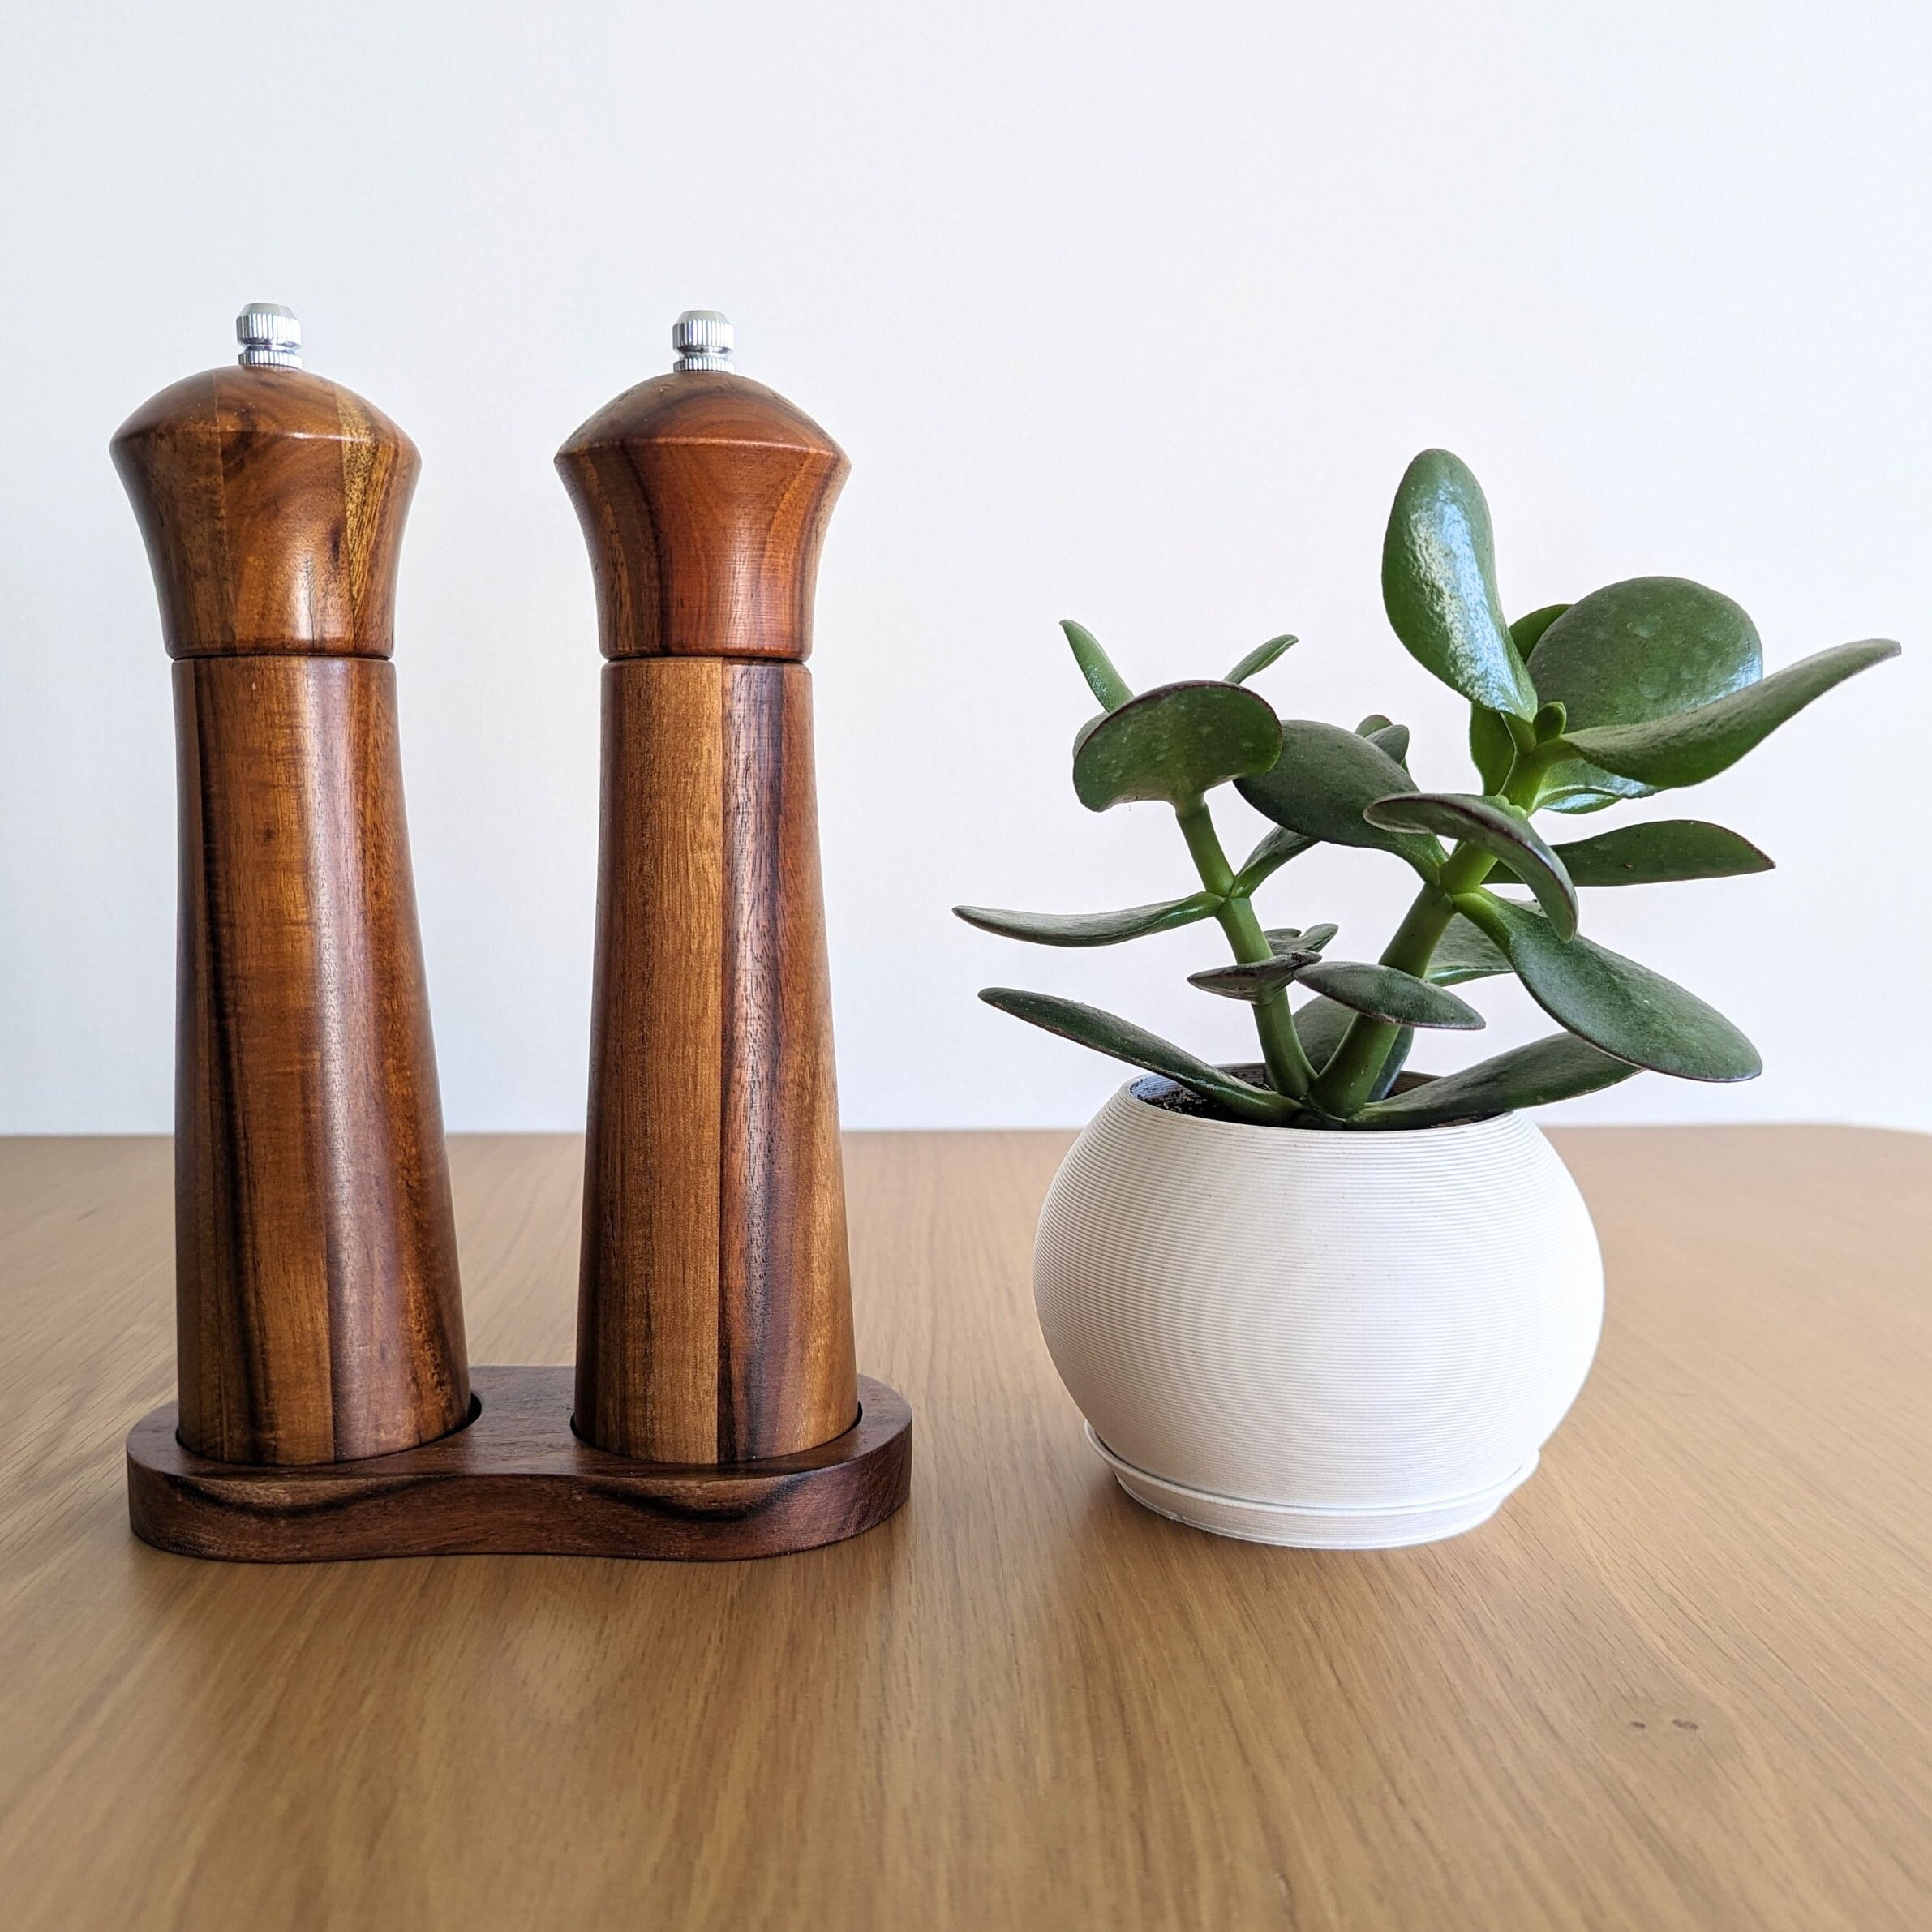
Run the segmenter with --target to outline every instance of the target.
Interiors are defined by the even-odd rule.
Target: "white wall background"
[[[1109,1065],[977,1006],[980,983],[1033,984],[1112,1005],[1209,1052],[1239,1053],[1244,1015],[1183,984],[1218,942],[1206,928],[1103,954],[1035,952],[955,925],[951,901],[1099,908],[1189,889],[1172,819],[1152,806],[1089,817],[1070,795],[1067,745],[1089,708],[1054,625],[1082,617],[1138,682],[1213,673],[1279,629],[1305,641],[1262,685],[1284,711],[1349,722],[1373,707],[1412,722],[1425,782],[1462,785],[1460,708],[1400,651],[1380,616],[1376,559],[1387,501],[1410,454],[1439,442],[1473,464],[1495,507],[1506,601],[1519,611],[1639,571],[1692,574],[1737,595],[1759,620],[1771,666],[1849,637],[1898,635],[1911,654],[1830,698],[1734,771],[1674,805],[1745,831],[1781,861],[1768,877],[1594,896],[1591,930],[1716,1000],[1758,1041],[1770,1071],[1754,1088],[1711,1090],[1648,1076],[1568,1110],[1573,1119],[1828,1118],[1931,1127],[1921,742],[1932,715],[1932,320],[1925,92],[1932,15],[1921,3],[1591,0],[1578,4],[905,5],[30,5],[15,0],[0,63],[0,1129],[159,1130],[170,1120],[174,857],[169,689],[144,558],[105,447],[121,418],[164,383],[231,356],[230,317],[251,297],[296,307],[315,369],[364,392],[410,430],[426,459],[405,553],[397,630],[406,769],[447,1114],[453,1127],[569,1127],[582,1121],[592,909],[597,677],[590,574],[551,453],[596,405],[667,362],[667,324],[684,305],[721,306],[738,322],[741,363],[817,414],[854,459],[822,572],[818,655],[822,818],[846,1119],[860,1127],[1075,1122],[1117,1079]],[[1283,921],[1339,919],[1343,955],[1373,956],[1407,891],[1397,861],[1319,852],[1283,873],[1265,909]],[[1526,1005],[1483,988],[1496,1045],[1532,1030]]]

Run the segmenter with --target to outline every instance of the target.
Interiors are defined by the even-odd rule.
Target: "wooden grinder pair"
[[[267,304],[243,311],[242,363],[178,382],[135,411],[112,444],[148,547],[174,675],[180,801],[176,1149],[178,1397],[139,1423],[127,1442],[131,1519],[146,1541],[195,1556],[269,1561],[473,1552],[735,1558],[807,1548],[861,1532],[899,1507],[910,1480],[910,1410],[895,1391],[856,1374],[815,814],[808,655],[817,555],[848,462],[815,423],[730,367],[728,324],[702,312],[680,320],[677,367],[622,395],[569,439],[557,460],[593,554],[605,666],[599,885],[577,1372],[467,1365],[449,1178],[405,823],[390,650],[399,542],[419,459],[401,430],[356,395],[302,370],[294,317]]]

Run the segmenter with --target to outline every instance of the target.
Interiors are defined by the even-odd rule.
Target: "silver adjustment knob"
[[[300,369],[303,366],[301,352],[302,334],[299,321],[291,310],[277,303],[250,303],[235,320],[236,337],[243,349],[238,360],[241,367]]]
[[[728,317],[718,311],[688,309],[677,318],[672,332],[672,346],[677,354],[672,367],[678,371],[730,371],[735,333]]]

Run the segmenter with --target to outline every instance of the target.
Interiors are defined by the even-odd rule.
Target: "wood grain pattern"
[[[836,444],[801,410],[763,385],[733,374],[687,371],[656,376],[631,389],[590,418],[563,445],[556,459],[595,560],[602,649],[608,658],[689,655],[802,660],[809,654],[818,557],[830,514],[850,465]]]
[[[181,1435],[196,1453],[241,1463],[302,1464],[382,1453],[439,1436],[462,1421],[470,1403],[453,1215],[405,818],[390,642],[397,552],[418,457],[396,426],[351,393],[299,371],[235,369],[188,379],[144,405],[116,436],[113,451],[148,542],[174,670],[180,831],[176,1080],[177,1275]]]
[[[306,1463],[383,1453],[437,1436],[460,1424],[470,1405],[453,1218],[405,820],[393,665],[364,659],[188,659],[174,666],[181,812],[176,1107],[178,1332],[182,1435],[199,1453],[237,1462]]]
[[[1922,1932],[1932,1892],[1931,1140],[1829,1128],[1557,1131],[1602,1230],[1608,1313],[1598,1368],[1535,1477],[1483,1530],[1449,1544],[1376,1555],[1278,1551],[1207,1539],[1134,1506],[1089,1450],[1037,1337],[1027,1273],[1033,1222],[1066,1135],[848,1136],[855,1304],[863,1356],[912,1400],[921,1437],[911,1505],[870,1535],[774,1564],[663,1565],[484,1557],[286,1569],[184,1562],[129,1535],[121,1443],[171,1381],[170,1161],[165,1141],[0,1141],[0,1893],[12,1932],[573,1925],[874,1929],[1295,1927],[1298,1932]],[[582,1157],[574,1139],[457,1137],[451,1148],[475,1348],[488,1359],[569,1362]]]
[[[809,673],[794,664],[664,659],[609,664],[604,674],[603,816],[577,1367],[577,1427],[612,1452],[676,1462],[736,1460],[798,1452],[848,1428],[857,1398],[816,818]]]
[[[681,371],[638,384],[579,428],[556,457],[591,552],[605,656],[599,878],[578,1340],[577,1427],[610,1452],[666,1462],[731,1461],[797,1453],[848,1429],[857,1401],[816,814],[808,654],[818,552],[848,464],[835,444],[788,401],[735,375]]]
[[[127,1442],[131,1526],[155,1547],[200,1558],[277,1563],[462,1554],[607,1556],[715,1561],[755,1558],[821,1546],[874,1528],[905,1502],[911,1477],[911,1412],[902,1397],[880,1384],[861,1380],[861,1416],[845,1434],[799,1454],[728,1466],[646,1463],[599,1451],[575,1436],[569,1423],[572,1372],[560,1367],[483,1367],[472,1375],[479,1413],[457,1433],[394,1454],[300,1469],[239,1466],[195,1457],[178,1440],[176,1405],[162,1404],[137,1423]]]
[[[164,640],[172,657],[277,654],[389,657],[392,648],[394,590],[401,530],[420,465],[414,444],[387,416],[350,390],[300,370],[227,367],[189,377],[159,393],[127,419],[110,446],[147,544],[161,602]]]

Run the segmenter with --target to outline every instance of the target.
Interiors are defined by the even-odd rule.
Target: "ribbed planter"
[[[1035,1300],[1049,1350],[1098,1450],[1131,1496],[1165,1515],[1224,1535],[1307,1548],[1381,1548],[1434,1540],[1475,1527],[1526,1477],[1585,1380],[1601,1329],[1604,1273],[1592,1223],[1572,1178],[1536,1127],[1518,1115],[1404,1131],[1320,1131],[1234,1124],[1171,1110],[1137,1097],[1123,1087],[1086,1128],[1060,1168],[1042,1210],[1035,1256]]]

